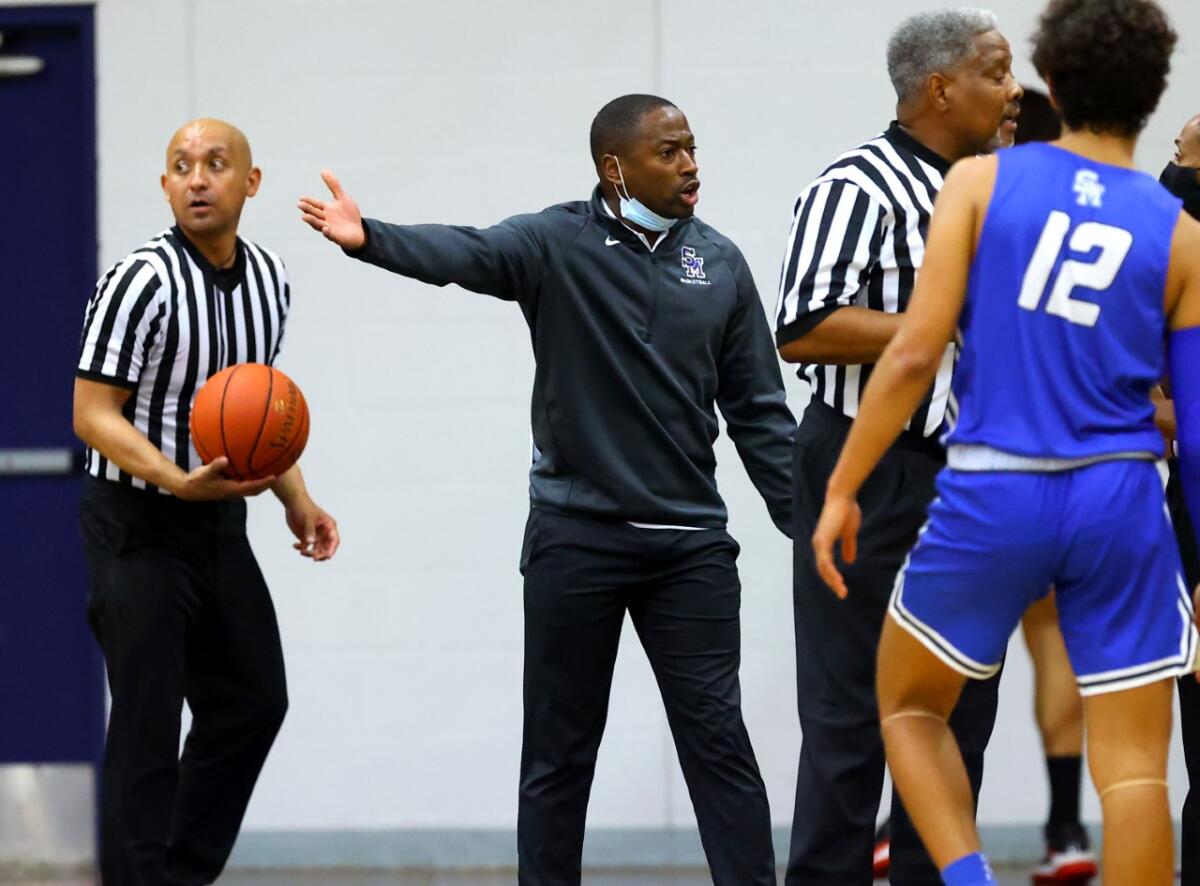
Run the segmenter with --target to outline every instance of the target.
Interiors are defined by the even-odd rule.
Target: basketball
[[[195,397],[190,418],[191,438],[198,454],[206,465],[222,455],[229,459],[228,476],[240,480],[252,480],[281,475],[295,463],[305,448],[309,431],[309,415],[305,399],[299,388],[287,375],[272,367],[255,363],[245,363],[229,367],[210,377]]]

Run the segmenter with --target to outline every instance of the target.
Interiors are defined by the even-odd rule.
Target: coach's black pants
[[[212,883],[225,865],[261,767],[284,716],[287,702],[282,652],[273,604],[245,534],[245,502],[195,504],[90,478],[86,481],[81,506],[81,523],[92,583],[87,616],[105,655],[112,701],[101,787],[100,866],[104,886],[188,886]],[[194,718],[181,757],[179,751],[182,705],[185,698]]]
[[[844,441],[849,422],[820,402],[810,404],[797,431],[794,467],[794,607],[797,653],[798,702],[802,739],[786,886],[855,886],[872,883],[872,846],[885,766],[875,687],[877,646],[895,578],[924,523],[941,461],[930,451],[898,444],[888,451],[857,497],[863,513],[856,563],[841,566],[850,592],[846,600],[837,599],[816,572],[810,540],[823,504],[826,485]],[[993,727],[998,699],[998,677],[984,682],[968,681],[950,723],[961,749],[976,798],[982,778],[983,755]],[[891,883],[901,884],[941,884],[939,873],[929,858],[897,796],[893,794],[891,826]]]
[[[522,555],[525,607],[524,721],[518,821],[519,883],[523,886],[574,886],[580,882],[586,807],[607,712],[610,686],[623,620],[628,611],[657,679],[714,881],[719,886],[756,886],[776,883],[767,796],[741,715],[739,679],[740,647],[740,585],[735,563],[740,548],[724,530],[692,531],[636,528],[624,523],[563,516],[536,509],[530,513]]]
[[[1181,886],[1200,886],[1200,781],[1200,687],[1194,675],[1186,675],[1178,680],[1181,731],[1185,762],[1189,779],[1189,788],[1182,809],[1181,857]],[[1192,523],[1184,502],[1177,463],[1172,459],[1170,477],[1167,489],[1167,499],[1180,551],[1185,578],[1189,590],[1194,590],[1200,579],[1200,560]]]

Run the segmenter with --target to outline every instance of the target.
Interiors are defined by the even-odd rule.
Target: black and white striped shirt
[[[290,304],[290,291],[282,261],[268,250],[239,238],[235,262],[229,269],[216,269],[176,226],[157,236],[103,273],[87,308],[76,375],[133,391],[123,410],[126,418],[172,461],[187,472],[202,464],[191,442],[189,428],[190,407],[197,390],[216,372],[240,362],[272,363],[277,357]],[[85,466],[90,475],[146,489],[146,481],[130,476],[89,447]]]
[[[936,196],[950,164],[906,133],[894,121],[886,132],[837,158],[797,199],[783,267],[776,316],[776,342],[780,347],[803,336],[835,309],[852,305],[892,313],[903,312],[907,307],[924,253],[926,235]],[[853,417],[874,364],[844,366],[800,364],[799,375],[810,383],[813,397],[849,417]],[[955,349],[948,346],[934,384],[907,427],[922,438],[937,435],[946,417]]]

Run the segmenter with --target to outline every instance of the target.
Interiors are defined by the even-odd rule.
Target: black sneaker
[[[1042,862],[1033,872],[1033,883],[1038,884],[1086,883],[1097,875],[1098,869],[1095,856],[1090,850],[1090,841],[1086,830],[1081,823],[1048,823],[1044,829],[1046,852]]]
[[[879,879],[887,877],[890,865],[890,819],[885,819],[877,831],[875,837],[873,860],[874,878]]]

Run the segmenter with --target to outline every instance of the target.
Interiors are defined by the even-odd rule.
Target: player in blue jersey
[[[1105,886],[1173,883],[1172,832],[1165,781],[1174,677],[1196,669],[1197,636],[1155,460],[1164,454],[1149,391],[1167,371],[1163,343],[1168,334],[1185,491],[1190,506],[1200,508],[1200,348],[1200,227],[1156,181],[1132,168],[1136,139],[1163,92],[1176,37],[1163,11],[1151,0],[1052,0],[1040,21],[1033,58],[1065,123],[1065,135],[1054,143],[1027,145],[955,165],[937,201],[920,278],[904,322],[876,367],[829,486],[814,541],[818,569],[837,594],[847,593],[832,550],[839,539],[843,561],[854,561],[859,518],[855,494],[927,391],[946,344],[960,329],[961,355],[953,387],[958,413],[926,526],[897,580],[879,650],[878,696],[888,762],[906,807],[948,886],[977,886],[994,882],[981,853],[966,772],[946,720],[966,680],[994,674],[1023,611],[1054,584],[1064,638],[1085,701],[1091,773],[1103,803]]]

